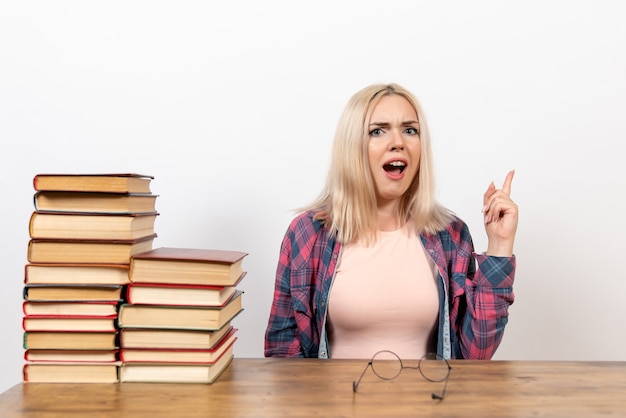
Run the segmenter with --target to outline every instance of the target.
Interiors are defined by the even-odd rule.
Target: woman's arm
[[[264,353],[266,357],[296,357],[301,356],[301,351],[299,342],[296,335],[297,331],[297,325],[293,308],[290,288],[292,241],[290,231],[287,231],[282,243],[279,258],[276,275],[274,295],[265,336]]]

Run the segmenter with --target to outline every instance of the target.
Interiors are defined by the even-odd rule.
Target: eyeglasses
[[[375,375],[379,378],[385,380],[392,380],[399,376],[403,369],[415,369],[419,370],[424,379],[430,382],[440,382],[445,381],[443,390],[440,394],[432,393],[432,399],[440,400],[444,399],[451,369],[449,362],[445,359],[437,354],[433,353],[427,353],[420,359],[417,366],[408,366],[404,365],[400,357],[392,351],[387,350],[383,350],[375,353],[357,380],[353,382],[353,392],[357,392],[360,383],[368,368],[371,367]]]

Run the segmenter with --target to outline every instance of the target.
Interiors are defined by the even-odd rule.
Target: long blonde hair
[[[331,162],[325,186],[321,193],[315,201],[301,210],[317,211],[316,218],[324,220],[331,232],[341,243],[351,243],[359,239],[363,239],[369,242],[377,236],[377,208],[374,184],[368,160],[368,124],[373,110],[382,97],[395,94],[406,98],[416,111],[420,127],[421,156],[419,169],[415,178],[402,198],[398,216],[405,222],[411,220],[417,228],[417,232],[434,233],[444,228],[453,218],[453,214],[447,209],[437,203],[435,197],[431,147],[429,134],[425,116],[416,98],[407,90],[396,84],[375,84],[364,88],[353,95],[346,106],[339,120],[333,143]]]

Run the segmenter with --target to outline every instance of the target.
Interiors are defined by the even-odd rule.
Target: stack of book
[[[29,223],[28,263],[25,267],[23,317],[25,359],[24,382],[118,382],[119,350],[117,319],[125,287],[129,282],[130,259],[133,254],[151,250],[155,236],[156,198],[150,191],[151,176],[135,174],[37,174],[34,179],[34,210]]]
[[[120,330],[120,356],[121,364],[119,377],[121,382],[156,382],[213,383],[232,360],[237,330],[231,322],[242,310],[242,291],[236,287],[246,274],[241,264],[246,253],[235,251],[162,247],[132,256],[129,273],[130,283],[127,288],[125,302],[120,306],[118,322]]]

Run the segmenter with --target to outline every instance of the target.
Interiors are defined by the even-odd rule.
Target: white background
[[[626,136],[626,28],[622,1],[429,1],[371,1],[347,2],[240,1],[236,2],[178,1],[4,1],[0,6],[0,85],[1,191],[0,392],[21,381],[22,358],[21,304],[34,174],[41,172],[136,172],[154,175],[153,192],[159,195],[156,245],[246,250],[245,312],[235,320],[240,331],[235,353],[240,357],[261,357],[279,245],[294,209],[311,201],[322,188],[328,165],[331,140],[340,113],[351,94],[372,82],[398,82],[418,95],[429,117],[436,163],[438,198],[469,223],[479,252],[487,247],[480,214],[482,194],[492,179],[500,186],[508,169],[517,169],[512,193],[520,208],[517,256],[516,299],[497,359],[626,360],[624,253],[626,168],[621,150]]]

